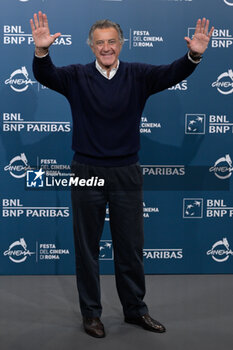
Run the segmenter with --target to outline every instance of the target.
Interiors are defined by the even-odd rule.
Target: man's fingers
[[[48,20],[46,15],[44,12],[43,17],[43,25],[46,27],[48,27]]]
[[[35,31],[36,29],[46,27],[48,29],[49,29],[48,24],[48,20],[46,14],[44,14],[40,11],[39,10],[38,15],[35,13],[34,12],[33,19],[30,19],[30,23],[32,31]]]
[[[195,30],[195,34],[194,35],[201,32],[201,19],[198,19],[197,22]]]
[[[206,18],[203,18],[201,24],[201,33],[204,33],[205,32],[205,28]]]
[[[61,37],[61,33],[57,33],[52,36],[52,37],[54,40],[55,41],[60,35]]]
[[[188,37],[184,37],[185,42],[186,40],[187,45],[189,45],[191,41],[192,40]]]
[[[39,26],[39,24],[36,12],[33,17],[34,18],[35,28],[36,30]]]
[[[30,18],[30,23],[32,31],[32,33],[35,29],[34,23],[32,18],[31,20]]]
[[[39,18],[39,26],[42,27],[44,26],[43,15],[41,11],[40,10],[38,14]]]
[[[204,17],[205,18],[199,19],[198,18],[196,26],[195,30],[195,34],[193,35],[200,33],[207,35],[209,37],[211,37],[214,29],[214,27],[212,27],[208,35],[209,24],[209,20]]]
[[[214,30],[214,29],[213,25],[208,35],[208,36],[210,39],[212,35]]]
[[[208,35],[209,21],[210,20],[206,20],[205,26],[204,29],[204,34]]]

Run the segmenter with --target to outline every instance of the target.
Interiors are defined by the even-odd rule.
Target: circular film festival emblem
[[[229,248],[229,244],[227,238],[222,238],[224,239],[220,240],[213,244],[212,248],[208,251],[207,250],[207,255],[211,255],[214,261],[215,260],[217,262],[224,262],[228,260],[230,255],[233,255],[233,253],[231,249]]]
[[[24,66],[20,69],[18,69],[13,72],[10,76],[10,78],[5,80],[5,84],[7,85],[9,84],[11,88],[12,89],[16,92],[23,92],[27,90],[29,86],[29,84],[32,85],[38,82],[34,81],[32,81],[29,77],[28,71],[27,70],[25,66]]]
[[[233,6],[233,0],[224,0],[225,3],[230,6]]]
[[[22,152],[19,156],[15,156],[10,162],[9,165],[5,166],[4,169],[6,171],[10,170],[9,171],[12,176],[16,178],[22,178],[26,176],[26,171],[31,168],[30,167],[28,163],[28,161],[25,154],[23,153]]]
[[[217,81],[216,81],[212,83],[212,87],[216,87],[218,91],[222,94],[227,95],[233,93],[233,73],[232,69],[229,69],[228,72],[225,72],[218,76]]]
[[[15,263],[20,263],[24,262],[27,258],[27,257],[33,255],[31,254],[35,254],[35,252],[31,252],[27,249],[27,245],[23,237],[19,239],[21,240],[13,242],[9,247],[4,253],[4,256],[8,256],[10,260],[14,262]]]
[[[209,169],[210,172],[214,172],[215,176],[219,178],[220,179],[225,179],[229,178],[232,174],[233,169],[232,165],[232,161],[229,154],[228,154],[224,157],[219,158],[215,163],[214,166]]]

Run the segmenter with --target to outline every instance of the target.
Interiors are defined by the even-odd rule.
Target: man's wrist
[[[189,51],[189,55],[192,60],[196,61],[200,61],[202,58],[203,57],[202,54],[191,51]]]
[[[36,47],[35,50],[35,56],[38,57],[43,57],[47,56],[49,51],[48,51],[47,47],[46,49],[42,48],[40,48]]]
[[[200,63],[200,60],[201,62],[203,56],[200,54],[191,52],[190,50],[188,53],[188,59],[192,62],[196,64]]]

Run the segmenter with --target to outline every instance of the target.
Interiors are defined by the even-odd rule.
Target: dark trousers
[[[133,317],[142,315],[148,312],[147,306],[143,301],[145,293],[145,282],[143,264],[143,245],[144,241],[143,226],[143,208],[142,185],[142,175],[140,165],[136,164],[126,166],[109,168],[82,164],[73,161],[71,169],[74,174],[80,178],[89,179],[93,176],[106,180],[104,187],[83,188],[72,186],[72,201],[74,236],[76,260],[76,271],[80,305],[82,315],[88,317],[100,317],[102,310],[100,295],[99,268],[99,244],[105,220],[106,212],[106,206],[107,202],[109,206],[109,217],[114,253],[115,274],[117,290],[123,309],[124,315],[128,317]]]

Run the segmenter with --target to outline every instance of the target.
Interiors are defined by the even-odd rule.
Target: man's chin
[[[111,61],[105,61],[107,62],[102,62],[102,64],[105,68],[109,68],[115,63]]]
[[[104,68],[109,69],[112,65],[113,64],[103,64]]]

